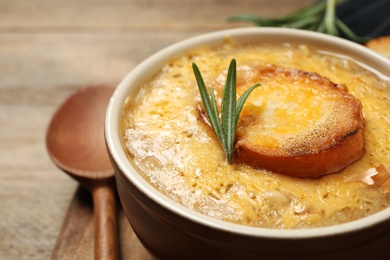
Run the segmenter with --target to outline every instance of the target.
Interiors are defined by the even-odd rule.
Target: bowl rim
[[[320,33],[296,29],[280,28],[249,27],[245,28],[226,29],[202,34],[175,43],[155,53],[147,58],[131,71],[127,75],[118,85],[111,98],[107,108],[105,124],[105,137],[109,153],[125,177],[139,189],[145,195],[166,209],[196,223],[226,232],[255,237],[264,237],[284,239],[301,238],[313,238],[347,233],[365,229],[390,219],[390,207],[366,217],[349,222],[337,225],[303,229],[277,229],[247,226],[217,219],[200,213],[186,207],[174,201],[159,191],[145,180],[134,168],[127,158],[121,143],[119,135],[119,121],[121,110],[129,91],[141,82],[149,78],[168,60],[192,48],[206,44],[221,42],[228,36],[234,38],[253,36],[280,37],[298,40],[306,40],[320,42],[356,54],[364,60],[385,68],[385,72],[379,76],[390,78],[390,60],[371,50],[359,44],[340,38]]]

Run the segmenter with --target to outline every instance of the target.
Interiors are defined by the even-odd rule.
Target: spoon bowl
[[[105,112],[110,98],[115,88],[108,86],[92,86],[81,89],[69,97],[59,108],[54,115],[49,125],[46,136],[46,146],[49,154],[52,160],[57,166],[79,182],[84,187],[92,193],[94,208],[95,246],[94,244],[95,259],[116,259],[118,250],[116,249],[117,243],[116,202],[115,204],[116,192],[114,174],[105,145],[104,132],[104,128]]]

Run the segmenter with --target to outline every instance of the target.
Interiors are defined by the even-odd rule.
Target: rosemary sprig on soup
[[[210,95],[207,91],[204,81],[197,65],[193,63],[193,69],[203,104],[205,109],[210,123],[214,131],[222,145],[228,162],[231,165],[233,158],[233,153],[235,138],[237,124],[239,116],[246,100],[250,94],[256,87],[261,86],[258,83],[247,89],[236,102],[236,60],[232,59],[230,63],[222,97],[221,108],[221,116],[219,115],[216,98],[214,93],[214,89],[210,87]]]

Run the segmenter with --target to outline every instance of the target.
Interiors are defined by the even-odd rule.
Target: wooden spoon
[[[104,122],[106,109],[114,88],[107,86],[90,86],[82,89],[70,96],[59,108],[54,115],[49,125],[46,136],[46,146],[49,154],[55,164],[79,182],[92,193],[94,208],[94,251],[95,259],[118,259],[118,245],[117,241],[118,237],[116,213],[116,198],[114,174],[106,149],[104,137]]]

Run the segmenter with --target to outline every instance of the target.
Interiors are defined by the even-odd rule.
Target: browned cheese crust
[[[319,74],[296,69],[290,69],[272,65],[263,65],[257,65],[249,72],[240,73],[238,68],[237,83],[237,94],[243,93],[254,82],[259,82],[262,86],[255,90],[248,99],[241,114],[237,127],[234,159],[235,163],[240,163],[292,176],[299,177],[317,178],[328,174],[337,173],[360,158],[364,153],[364,140],[363,136],[364,122],[361,102],[349,93],[346,86],[334,83]],[[255,104],[259,98],[263,100],[262,104]]]

